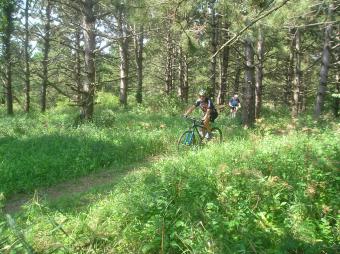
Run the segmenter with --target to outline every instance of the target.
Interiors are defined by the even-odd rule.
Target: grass
[[[47,148],[58,152],[60,158],[53,158],[51,153],[46,160],[47,167],[64,174],[72,174],[65,165],[73,166],[74,177],[108,167],[114,168],[137,165],[150,155],[163,154],[156,163],[145,164],[138,170],[126,175],[120,180],[92,190],[84,195],[65,197],[54,203],[36,200],[26,205],[24,210],[14,218],[17,225],[24,233],[24,239],[31,248],[38,253],[92,253],[280,253],[337,253],[339,249],[339,210],[340,122],[316,123],[305,117],[292,124],[282,112],[277,115],[269,109],[253,129],[244,130],[239,124],[221,115],[218,122],[225,134],[224,144],[215,146],[207,145],[201,149],[178,155],[172,144],[186,124],[171,109],[152,114],[154,105],[128,109],[117,109],[108,114],[104,106],[109,102],[103,102],[101,112],[95,122],[75,128],[65,119],[64,127],[60,128],[61,117],[45,116],[52,132],[40,133],[44,128],[35,121],[30,124],[37,125],[19,134],[5,128],[4,144],[10,149],[12,143],[17,144],[15,152],[29,150],[34,142],[38,143],[34,150],[42,156]],[[13,226],[6,226],[3,218],[0,230],[7,238],[5,243],[21,242],[12,246],[19,251],[26,248]],[[79,164],[67,157],[70,153],[80,157]],[[34,154],[24,152],[30,162]],[[46,170],[46,175],[52,185],[53,178]],[[19,117],[11,120],[27,123]],[[22,184],[28,190],[35,187]],[[57,148],[63,146],[65,153]]]
[[[37,114],[29,115],[19,115],[14,118],[4,117],[0,123],[1,130],[0,143],[0,153],[2,157],[0,168],[1,175],[0,184],[0,191],[8,195],[14,193],[32,191],[36,188],[53,185],[64,180],[85,175],[92,172],[106,168],[118,168],[137,162],[142,162],[148,157],[167,152],[173,148],[167,144],[176,137],[174,120],[169,121],[169,118],[160,113],[155,113],[148,115],[141,115],[138,109],[134,111],[123,110],[118,107],[116,111],[112,110],[101,110],[92,123],[77,125],[70,115],[74,112],[64,111],[62,106],[44,115]]]

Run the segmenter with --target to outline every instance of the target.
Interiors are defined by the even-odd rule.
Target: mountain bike
[[[230,116],[231,118],[235,118],[236,116],[237,110],[238,112],[238,107],[232,106],[233,107],[229,107],[231,108],[230,113],[231,111]]]
[[[222,131],[217,127],[212,127],[210,132],[206,131],[205,132],[205,136],[202,135],[202,130],[205,129],[204,124],[203,126],[202,120],[197,119],[188,117],[185,117],[186,120],[192,123],[191,127],[181,135],[177,143],[177,146],[178,150],[185,150],[190,149],[194,147],[197,147],[206,143],[221,143],[222,141]]]

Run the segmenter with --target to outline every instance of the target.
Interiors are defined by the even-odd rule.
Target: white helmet
[[[207,95],[207,91],[205,89],[201,89],[199,92],[199,95],[202,96],[206,96]]]

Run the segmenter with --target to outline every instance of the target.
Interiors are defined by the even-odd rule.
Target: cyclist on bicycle
[[[236,114],[237,110],[241,107],[241,104],[237,94],[235,94],[229,101],[229,106],[231,109],[230,113],[231,111],[231,113],[235,112]]]
[[[202,130],[202,136],[205,137],[209,138],[209,133],[206,137],[205,129],[206,130],[210,133],[211,129],[210,122],[214,122],[214,120],[218,117],[218,113],[211,99],[207,97],[207,92],[205,89],[201,89],[198,94],[199,96],[194,105],[193,105],[188,109],[184,115],[186,117],[191,113],[193,112],[195,108],[200,107],[204,114],[202,119],[204,127]]]

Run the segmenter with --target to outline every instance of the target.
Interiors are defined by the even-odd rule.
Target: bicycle
[[[212,127],[210,132],[206,132],[205,136],[202,136],[202,135],[199,129],[203,129],[205,128],[201,120],[195,119],[196,118],[185,117],[185,119],[191,122],[192,122],[192,124],[190,128],[181,135],[177,143],[177,146],[178,150],[189,149],[193,147],[193,146],[197,146],[201,145],[205,143],[204,141],[206,141],[206,143],[221,143],[222,141],[222,131],[217,127]]]
[[[230,106],[231,110],[230,116],[231,118],[235,118],[239,107],[237,106]]]

